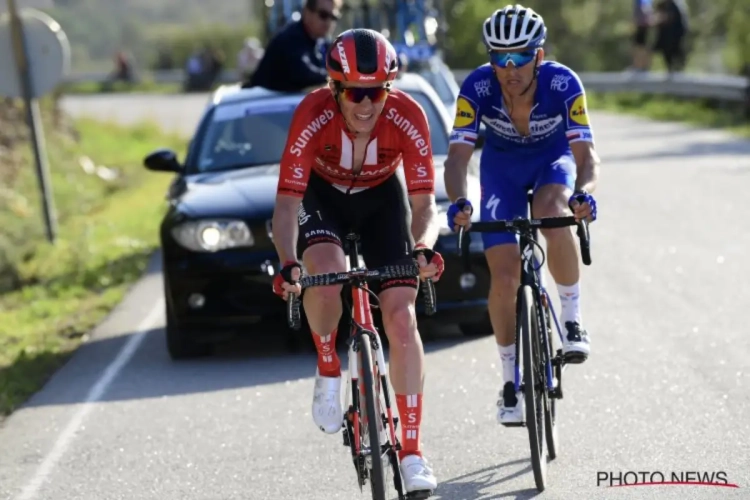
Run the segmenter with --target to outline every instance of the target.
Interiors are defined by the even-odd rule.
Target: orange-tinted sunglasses
[[[360,87],[352,88],[344,88],[339,86],[338,90],[345,100],[354,103],[361,103],[365,98],[369,98],[372,103],[376,104],[384,101],[389,94],[390,88],[385,86],[381,87],[370,87],[364,88]]]

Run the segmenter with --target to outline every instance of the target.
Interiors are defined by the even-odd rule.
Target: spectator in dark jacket
[[[683,0],[659,0],[656,4],[656,38],[653,48],[654,52],[660,52],[670,73],[683,70],[686,62],[686,36],[688,32],[688,22],[687,7]]]
[[[287,92],[297,92],[311,86],[324,84],[327,80],[324,55],[321,49],[325,37],[333,30],[335,23],[339,19],[338,4],[333,0],[306,0],[300,20],[288,24],[272,38],[265,50],[264,55],[250,81],[244,87],[260,86],[272,90]]]

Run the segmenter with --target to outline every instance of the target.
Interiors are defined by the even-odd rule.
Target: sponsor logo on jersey
[[[518,142],[524,142],[530,139],[535,141],[543,139],[556,132],[563,120],[562,116],[558,115],[554,117],[541,120],[531,120],[529,123],[530,138],[521,136],[513,124],[501,118],[493,118],[495,119],[484,118],[483,121],[488,127],[504,138]]]
[[[474,83],[474,87],[477,97],[487,97],[491,95],[491,83],[489,79],[484,79]]]
[[[418,149],[421,156],[427,156],[429,152],[429,148],[426,141],[416,127],[407,119],[401,116],[395,108],[390,108],[385,116],[390,120],[412,140]]]
[[[290,148],[290,152],[296,156],[301,158],[302,151],[317,132],[334,117],[334,112],[330,110],[326,109],[323,113],[310,122],[303,130],[298,138]]]
[[[572,104],[569,109],[569,118],[576,124],[584,126],[588,126],[589,122],[587,113],[585,97],[581,94],[576,98]]]
[[[571,131],[567,132],[567,137],[570,142],[576,142],[580,141],[593,142],[593,135],[590,130],[584,129]]]
[[[569,86],[569,82],[572,77],[569,75],[565,75],[557,74],[559,75],[554,75],[551,81],[550,86],[551,89],[560,92],[564,92],[568,90]]]
[[[455,119],[454,124],[454,128],[462,128],[471,125],[476,120],[476,114],[471,104],[463,97],[459,97],[457,101]]]

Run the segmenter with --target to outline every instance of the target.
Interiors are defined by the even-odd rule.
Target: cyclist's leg
[[[315,383],[312,413],[316,425],[326,433],[335,433],[340,430],[343,417],[340,395],[341,387],[341,364],[336,351],[337,326],[342,313],[341,286],[326,286],[307,289],[303,295],[303,305],[318,353],[318,364]],[[299,225],[298,252],[308,273],[313,274],[346,271],[346,263],[339,232],[340,221],[335,216],[340,213],[335,203],[343,196],[312,173],[308,187],[300,207],[298,221]]]
[[[541,230],[547,245],[547,265],[557,286],[562,306],[560,315],[566,331],[563,349],[567,362],[578,363],[585,361],[590,351],[588,332],[582,327],[579,301],[580,293],[580,270],[576,239],[571,228],[558,228]],[[535,217],[551,217],[572,215],[567,203],[575,188],[576,164],[572,155],[569,151],[562,154],[543,169],[538,178],[534,190],[533,211]]]
[[[514,388],[516,353],[515,337],[516,321],[516,298],[520,275],[520,259],[517,236],[512,232],[482,233],[484,247],[491,275],[491,283],[488,301],[488,307],[501,362],[503,383],[497,404],[497,419],[499,423],[508,425],[519,424],[524,421],[523,398],[522,392],[516,393]],[[530,185],[533,180],[529,180],[529,171],[534,169],[527,159],[517,159],[489,153],[481,158],[484,168],[480,168],[480,182],[482,186],[482,204],[480,214],[481,220],[486,221],[508,219],[526,215],[526,185]]]
[[[389,355],[390,380],[394,390],[401,423],[401,441],[402,449],[399,453],[406,491],[435,490],[437,483],[432,471],[422,455],[420,444],[420,434],[424,372],[424,354],[422,342],[418,331],[414,304],[417,296],[417,278],[388,280],[377,286],[385,332],[390,344]],[[370,202],[365,206],[376,208],[363,219],[361,232],[363,257],[367,266],[373,268],[388,265],[408,264],[413,262],[413,241],[411,233],[411,214],[405,189],[395,174],[388,181],[364,193]],[[364,201],[357,206],[365,205]]]

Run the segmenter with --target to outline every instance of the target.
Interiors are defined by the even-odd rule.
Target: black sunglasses
[[[317,11],[316,9],[316,14],[324,21],[330,20],[337,21],[339,20],[339,16],[335,13],[330,11],[327,11],[322,9],[318,9]]]

